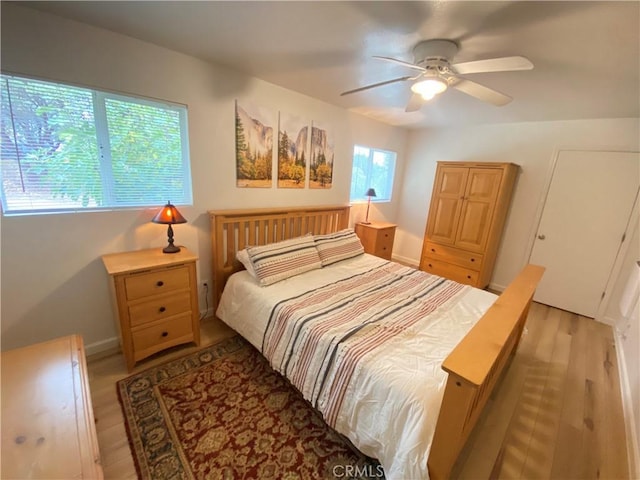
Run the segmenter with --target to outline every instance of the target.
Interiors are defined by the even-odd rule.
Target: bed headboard
[[[212,241],[212,272],[214,313],[226,282],[229,276],[243,268],[236,258],[236,253],[247,246],[263,245],[304,235],[308,233],[317,234],[332,233],[348,227],[350,206],[340,205],[336,206],[324,206],[229,210],[212,210],[208,212],[210,217]]]

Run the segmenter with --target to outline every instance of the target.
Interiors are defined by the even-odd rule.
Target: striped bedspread
[[[275,370],[283,374],[324,417],[328,424],[334,427],[348,391],[349,383],[358,363],[384,349],[387,342],[408,329],[456,295],[465,287],[457,283],[394,263],[389,262],[335,282],[278,302],[272,309],[262,340],[262,351]]]

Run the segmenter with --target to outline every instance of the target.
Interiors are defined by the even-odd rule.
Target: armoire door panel
[[[436,176],[432,201],[434,214],[429,217],[427,227],[427,235],[433,239],[445,243],[450,244],[454,244],[459,217],[466,188],[467,187],[468,169],[445,167],[439,169]]]
[[[452,245],[455,241],[456,229],[458,222],[458,215],[462,202],[460,199],[438,198],[436,201],[434,220],[432,226],[432,230],[429,237],[438,242]]]
[[[493,204],[485,202],[481,202],[465,201],[463,208],[454,246],[478,252],[482,252],[486,245],[486,241],[488,234]]]
[[[438,182],[436,185],[438,186],[437,194],[446,196],[450,195],[461,196],[465,190],[467,182],[468,170],[466,169],[452,168],[443,168],[440,174],[441,178]]]
[[[470,168],[460,220],[454,244],[458,247],[480,252],[485,249],[491,223],[492,216],[502,177],[502,169]]]
[[[471,168],[469,174],[468,186],[465,195],[465,199],[479,201],[494,202],[497,196],[503,171],[495,169]]]

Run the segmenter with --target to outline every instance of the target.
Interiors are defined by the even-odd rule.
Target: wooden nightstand
[[[174,254],[164,254],[160,248],[104,255],[102,259],[107,271],[113,278],[112,289],[122,350],[125,356],[128,370],[132,370],[136,362],[164,349],[180,344],[192,342],[199,346],[200,338],[196,267],[197,256],[182,246],[181,251]]]
[[[365,252],[391,261],[396,225],[389,223],[373,223],[369,224],[357,223],[355,226],[355,232],[362,242]]]

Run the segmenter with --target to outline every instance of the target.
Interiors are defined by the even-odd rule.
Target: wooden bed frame
[[[442,367],[448,374],[447,382],[428,461],[429,473],[432,480],[443,480],[448,478],[459,454],[478,419],[494,387],[505,370],[517,348],[536,287],[545,269],[535,265],[527,265],[490,308],[443,362]],[[326,206],[322,207],[282,208],[242,210],[219,210],[209,211],[212,236],[213,285],[214,307],[216,309],[228,276],[244,268],[236,259],[236,252],[248,246],[262,245],[310,233],[317,234],[331,233],[348,227],[350,206]]]

